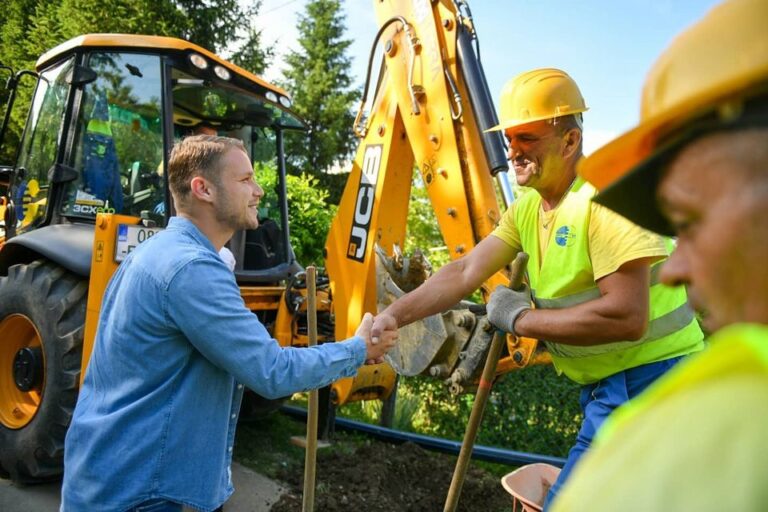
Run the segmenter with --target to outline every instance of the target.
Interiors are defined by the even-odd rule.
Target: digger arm
[[[466,255],[493,230],[500,218],[493,175],[508,168],[501,133],[482,133],[497,121],[481,67],[472,46],[473,29],[470,17],[461,12],[457,4],[465,2],[417,0],[375,0],[374,5],[381,29],[374,46],[380,41],[384,51],[382,70],[368,117],[359,114],[355,129],[361,138],[354,164],[326,242],[326,263],[331,282],[337,339],[351,335],[365,312],[376,311],[386,293],[398,297],[402,292],[377,265],[376,245],[383,258],[391,257],[396,247],[404,247],[413,165],[418,167],[452,260]],[[474,315],[465,310],[426,318],[423,327],[401,329],[400,346],[409,346],[408,338],[419,341],[399,356],[412,369],[405,374],[428,372],[449,376],[475,325]],[[484,298],[499,284],[509,283],[502,271],[491,275],[481,286]],[[440,365],[433,356],[445,351],[452,353],[444,370],[430,370]],[[533,344],[515,366],[525,366],[535,348]],[[455,347],[444,348],[445,336],[456,338]]]

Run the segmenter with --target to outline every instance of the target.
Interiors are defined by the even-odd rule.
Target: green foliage
[[[97,0],[11,0],[4,3],[4,16],[0,21],[0,63],[11,67],[15,70],[34,69],[36,60],[44,53],[60,43],[78,35],[90,33],[117,33],[171,36],[187,39],[214,52],[234,47],[232,55],[234,62],[253,72],[263,72],[273,56],[275,50],[262,44],[261,34],[250,25],[250,20],[258,14],[263,0],[112,0],[108,2]],[[11,163],[26,119],[34,82],[27,78],[19,89],[4,143],[0,151],[0,163]]]
[[[304,460],[304,450],[290,442],[291,436],[304,436],[306,432],[305,426],[282,414],[272,414],[257,422],[249,422],[241,421],[238,425],[234,448],[234,458],[242,464],[271,478],[278,478],[287,467],[300,467]]]
[[[414,170],[414,174],[410,200],[407,224],[407,233],[404,250],[405,254],[412,254],[415,248],[419,248],[425,254],[435,270],[442,266],[450,261],[450,256],[444,241],[430,200],[418,170]]]
[[[299,17],[299,50],[291,52],[286,58],[288,68],[284,71],[286,88],[292,93],[295,111],[306,120],[310,128],[309,138],[293,138],[286,141],[289,169],[292,174],[309,173],[319,178],[320,184],[330,192],[328,204],[337,204],[342,190],[338,182],[326,174],[333,166],[341,163],[351,155],[356,143],[352,130],[353,116],[350,110],[359,97],[359,91],[352,88],[352,78],[349,73],[351,59],[345,55],[352,41],[342,38],[345,29],[340,0],[312,0],[307,3],[305,13]]]
[[[579,402],[579,386],[568,379],[557,375],[551,366],[537,366],[506,374],[496,382],[487,403],[476,441],[477,444],[546,455],[565,457],[577,434],[582,418]],[[401,377],[399,383],[394,428],[459,441],[463,439],[472,409],[474,394],[467,394],[456,397],[450,394],[446,386],[438,380],[424,377]],[[378,424],[381,406],[372,401],[351,403],[342,407],[339,414],[358,420]],[[418,407],[412,407],[416,400]]]
[[[298,176],[288,175],[286,182],[291,244],[296,255],[297,261],[305,266],[313,264],[322,266],[323,259],[323,249],[327,233],[332,219],[336,211],[336,206],[327,206],[326,201],[328,193],[318,185],[317,178],[304,174]],[[265,191],[274,189],[277,182],[277,173],[274,165],[257,164],[256,179]],[[274,210],[278,205],[272,205],[267,202],[265,206]],[[269,217],[276,218],[277,214],[270,212]]]
[[[265,45],[262,40],[262,33],[251,26],[247,32],[244,44],[230,56],[230,60],[237,65],[249,71],[258,75],[262,75],[275,55],[275,47]]]

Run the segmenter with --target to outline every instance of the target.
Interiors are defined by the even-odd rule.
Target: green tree
[[[258,14],[263,0],[112,0],[108,2],[101,0],[11,0],[4,5],[4,16],[0,22],[0,62],[15,69],[33,69],[39,56],[55,46],[77,35],[88,33],[126,33],[171,36],[185,38],[214,52],[230,52],[236,63],[254,72],[263,72],[274,53],[272,47],[263,46],[259,32],[250,27],[249,20]],[[26,117],[33,84],[30,80],[19,88],[16,102],[3,146],[0,150],[0,163],[9,163],[14,155]]]
[[[352,78],[349,73],[351,58],[345,55],[352,41],[343,38],[345,29],[345,20],[339,0],[310,0],[306,6],[304,14],[300,15],[298,25],[300,50],[291,52],[286,58],[287,68],[284,72],[287,89],[293,94],[294,108],[307,122],[310,128],[309,138],[295,138],[287,140],[289,159],[289,170],[294,174],[309,173],[318,177],[320,184],[329,190],[329,204],[336,204],[340,197],[346,177],[329,174],[329,170],[349,159],[356,145],[352,127],[354,119],[351,109],[360,96],[360,91],[352,87]]]
[[[258,75],[262,75],[273,59],[275,54],[275,47],[272,45],[268,46],[263,43],[261,31],[254,28],[250,27],[247,32],[244,43],[231,55],[230,60],[239,66]]]
[[[261,31],[256,29],[250,21],[258,16],[263,0],[172,0],[171,3],[185,16],[186,28],[178,35],[214,52],[223,52],[239,42],[226,56],[234,63],[256,74],[262,74],[274,56],[274,46],[265,45],[261,37]]]

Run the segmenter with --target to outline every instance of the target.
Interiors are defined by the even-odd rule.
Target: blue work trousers
[[[557,480],[548,492],[544,506],[545,511],[565,482],[579,460],[589,447],[596,433],[607,417],[618,407],[639,394],[676,364],[683,357],[677,357],[648,364],[625,370],[607,377],[595,383],[582,386],[580,402],[584,418],[574,446],[570,450],[565,464]]]

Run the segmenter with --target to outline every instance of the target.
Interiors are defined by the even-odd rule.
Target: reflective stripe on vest
[[[686,301],[676,308],[650,321],[647,329],[643,337],[635,341],[626,341],[587,346],[573,346],[555,343],[548,343],[548,348],[553,352],[563,357],[584,357],[614,351],[620,348],[631,347],[643,342],[654,341],[684,328],[695,319],[694,311]],[[534,301],[537,307],[543,309],[560,309],[570,307],[599,298],[601,294],[599,288],[595,287],[582,292],[555,299],[542,299],[535,297]],[[659,276],[662,261],[651,266],[651,286],[661,286]]]
[[[531,256],[528,268],[531,287],[535,292],[535,304],[541,309],[556,309],[569,307],[599,298],[601,294],[595,282],[589,249],[589,226],[591,214],[591,200],[596,190],[578,177],[573,186],[563,199],[554,218],[546,252],[539,256],[539,214],[541,199],[538,193],[529,192],[516,202],[514,216],[523,247]],[[578,382],[584,384],[596,381],[621,370],[697,351],[703,347],[703,335],[699,329],[682,287],[670,288],[659,283],[660,261],[651,267],[651,279],[648,329],[640,340],[582,346],[545,342],[552,355],[556,368]]]

